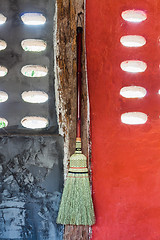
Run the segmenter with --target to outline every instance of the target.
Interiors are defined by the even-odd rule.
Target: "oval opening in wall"
[[[2,91],[0,91],[0,103],[4,102],[8,100],[8,94],[6,92]]]
[[[6,50],[7,44],[4,40],[0,40],[0,51],[4,50],[5,48]]]
[[[3,128],[8,126],[8,121],[4,118],[0,118],[0,128]]]
[[[4,24],[6,22],[7,18],[2,14],[0,14],[0,25]]]
[[[141,10],[125,10],[127,11],[123,11],[121,15],[124,20],[129,22],[138,23],[145,21],[147,18],[147,16],[145,12]]]
[[[1,77],[5,76],[8,72],[7,68],[3,66],[0,66],[0,77]]]
[[[145,124],[147,122],[147,118],[148,118],[146,114],[141,112],[128,112],[121,115],[121,122],[125,124],[134,125]]]
[[[46,18],[40,13],[24,13],[21,17],[22,20],[24,24],[29,25],[41,25],[45,24],[46,20]]]
[[[37,65],[28,65],[24,66],[21,70],[22,74],[27,77],[43,77],[47,75],[48,71],[47,67],[45,67]]]
[[[120,91],[120,95],[126,98],[143,98],[146,94],[147,92],[145,88],[137,86],[130,86],[126,87],[123,87]]]
[[[121,44],[126,47],[141,47],[145,45],[146,43],[146,39],[144,37],[137,35],[125,35],[127,36],[122,36],[120,40]]]
[[[147,64],[145,62],[137,60],[126,60],[128,61],[123,61],[120,66],[122,67],[120,68],[124,71],[134,73],[144,72],[146,70],[147,66]]]
[[[27,92],[28,91],[22,93],[22,98],[25,102],[34,103],[43,103],[47,101],[48,100],[48,96],[45,92],[41,91],[29,91]]]
[[[39,129],[46,128],[48,124],[48,120],[46,118],[34,116],[28,116],[24,117],[21,121],[22,126],[26,128],[35,129]]]
[[[47,45],[45,41],[38,39],[26,39],[22,41],[21,44],[22,47],[24,51],[39,52],[43,51],[45,50]]]

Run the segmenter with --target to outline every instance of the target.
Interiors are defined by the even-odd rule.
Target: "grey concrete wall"
[[[59,136],[34,136],[23,137],[18,136],[6,137],[5,136],[0,138],[0,239],[8,239],[47,240],[58,240],[62,239],[63,231],[63,227],[56,224],[56,220],[63,186],[63,139]]]
[[[0,52],[0,64],[8,68],[8,74],[4,77],[0,77],[0,90],[6,91],[8,93],[9,97],[7,101],[0,104],[0,117],[4,117],[8,120],[9,124],[5,131],[12,133],[33,133],[33,130],[25,129],[21,124],[21,119],[26,116],[33,116],[33,115],[45,117],[49,120],[49,124],[47,128],[40,130],[34,130],[35,133],[58,133],[58,128],[56,118],[54,84],[54,59],[53,36],[53,31],[55,27],[54,17],[55,13],[55,0],[24,0],[26,1],[18,0],[1,0],[0,5],[0,13],[4,14],[7,18],[6,24],[0,25],[0,39],[7,41],[7,48]],[[49,99],[47,102],[40,104],[25,103],[20,96],[23,91],[39,90],[45,91],[49,95]],[[37,53],[38,52],[25,52],[21,46],[21,40],[34,38],[45,40],[47,43],[47,47],[45,51]],[[48,67],[48,72],[47,76],[38,78],[26,77],[21,73],[21,68],[27,64],[40,65]],[[46,22],[44,25],[36,26],[29,26],[24,24],[21,19],[21,15],[27,12],[35,12],[42,13],[46,18]],[[4,129],[0,129],[0,133],[4,134]]]

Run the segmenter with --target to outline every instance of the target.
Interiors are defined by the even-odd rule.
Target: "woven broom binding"
[[[70,158],[70,168],[77,168],[75,167],[83,168],[87,168],[87,159],[82,153],[80,154],[74,153]]]
[[[82,153],[81,140],[81,138],[76,138],[76,149],[75,153],[77,154]]]

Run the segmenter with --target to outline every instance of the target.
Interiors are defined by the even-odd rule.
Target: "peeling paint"
[[[65,118],[66,114],[65,103],[62,96],[63,94],[61,90],[59,81],[59,77],[61,70],[58,65],[57,62],[57,57],[59,54],[58,46],[57,29],[57,24],[55,24],[54,35],[53,33],[54,52],[55,52],[54,59],[55,65],[54,63],[55,79],[55,92],[56,104],[57,116],[57,120],[59,127],[59,133],[64,139],[64,157],[63,161],[64,167],[64,179],[66,179],[67,175],[67,170],[69,155],[69,139],[68,124],[66,116]],[[54,22],[57,23],[57,2],[56,4],[55,11]]]

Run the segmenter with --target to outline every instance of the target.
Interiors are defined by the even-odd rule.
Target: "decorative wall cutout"
[[[136,86],[130,86],[126,87],[123,87],[120,91],[120,95],[126,98],[143,98],[147,93],[146,89],[142,87]]]
[[[133,73],[144,72],[146,70],[147,66],[147,64],[145,62],[137,60],[126,60],[128,61],[123,61],[120,66],[122,67],[120,68],[124,71]]]
[[[125,10],[127,11],[123,11],[121,15],[124,20],[130,22],[139,23],[146,20],[147,18],[147,16],[145,12],[141,10]]]
[[[146,114],[141,112],[128,112],[121,115],[121,122],[126,124],[133,125],[144,124],[146,123],[148,118]]]
[[[8,126],[8,121],[4,118],[0,118],[0,128],[3,128]]]
[[[26,39],[22,41],[21,44],[22,47],[24,51],[39,52],[44,51],[46,49],[47,45],[45,41],[38,39]]]
[[[22,15],[21,18],[24,24],[29,25],[44,25],[46,21],[46,18],[40,13],[26,13]]]
[[[48,71],[47,67],[45,67],[38,65],[28,65],[24,66],[21,70],[22,74],[27,77],[43,77],[47,75]]]
[[[137,35],[125,35],[127,36],[122,36],[120,40],[121,44],[126,47],[140,47],[145,45],[146,43],[146,39],[144,37]]]
[[[2,14],[0,14],[0,25],[4,24],[6,22],[7,18]]]
[[[0,66],[0,77],[1,77],[5,76],[8,72],[7,68],[3,66]]]
[[[8,100],[8,94],[6,92],[2,91],[0,91],[0,103],[4,102]]]
[[[7,44],[4,40],[0,40],[0,51],[4,50],[5,48],[6,50]]]
[[[22,94],[22,98],[25,102],[34,103],[43,103],[47,101],[48,100],[48,96],[45,92],[39,91],[30,91],[26,92],[23,92]]]
[[[33,116],[27,116],[25,117],[21,120],[21,122],[22,126],[26,128],[35,129],[39,129],[46,128],[48,124],[48,120],[47,119],[43,117]]]

